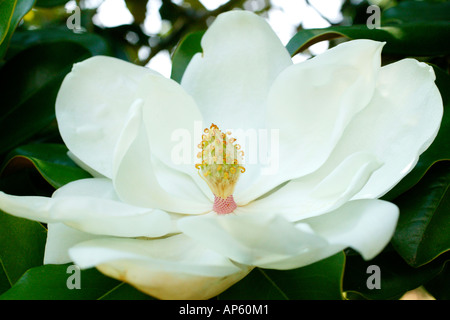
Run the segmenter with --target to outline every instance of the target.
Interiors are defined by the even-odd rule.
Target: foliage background
[[[343,20],[323,29],[305,29],[301,24],[297,26],[297,33],[286,46],[293,56],[299,52],[311,54],[307,49],[315,43],[329,39],[331,46],[348,39],[367,38],[387,42],[383,54],[383,63],[389,63],[409,56],[431,64],[436,71],[437,83],[445,104],[442,127],[434,143],[421,157],[416,167],[398,186],[384,197],[400,206],[401,216],[393,239],[381,254],[371,261],[364,261],[355,251],[347,250],[327,259],[303,268],[287,271],[255,269],[249,276],[220,295],[216,299],[398,299],[407,291],[421,287],[438,299],[450,299],[450,191],[450,76],[450,3],[446,1],[365,1],[343,0],[341,10]],[[81,9],[81,24],[83,32],[76,33],[67,28],[66,21],[73,14],[65,9],[66,0],[0,0],[0,191],[18,195],[51,195],[55,189],[73,180],[89,177],[88,173],[78,167],[68,158],[55,121],[54,104],[60,84],[74,63],[95,55],[109,55],[144,66],[161,50],[169,50],[173,63],[171,77],[179,82],[187,64],[194,53],[201,51],[200,40],[204,30],[218,14],[236,8],[253,9],[264,16],[273,4],[268,0],[257,1],[258,5],[249,5],[253,0],[230,0],[214,10],[207,10],[199,0],[163,0],[158,13],[168,28],[157,34],[150,34],[141,27],[146,15],[147,0],[124,0],[134,19],[134,23],[107,28],[96,25],[92,20],[98,8],[87,5],[88,0],[75,1]],[[0,299],[152,299],[128,285],[104,276],[94,269],[82,271],[82,290],[69,290],[66,285],[68,265],[42,265],[47,230],[45,225],[8,215],[0,211]],[[381,7],[381,29],[370,29],[365,25],[369,15],[366,10],[371,3]],[[366,283],[368,276],[367,267],[374,264],[381,268],[381,289],[368,289]],[[139,54],[143,47],[146,55]]]

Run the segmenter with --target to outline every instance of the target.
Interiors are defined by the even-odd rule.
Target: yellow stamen
[[[244,152],[240,150],[241,146],[235,143],[236,139],[229,137],[231,132],[222,133],[216,124],[211,124],[210,128],[203,129],[202,141],[198,146],[202,151],[198,153],[197,157],[201,158],[201,162],[194,166],[199,170],[200,176],[208,185],[215,196],[225,199],[232,195],[240,174],[246,171],[242,165]]]

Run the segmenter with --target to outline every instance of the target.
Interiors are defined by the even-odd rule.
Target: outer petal
[[[265,128],[265,113],[267,93],[273,81],[280,72],[292,64],[289,54],[273,31],[265,20],[250,12],[244,11],[231,11],[218,16],[203,37],[202,42],[203,53],[194,56],[184,74],[181,85],[193,96],[199,107],[208,126],[214,123],[225,129]]]
[[[112,177],[112,155],[120,130],[123,126],[126,115],[133,102],[139,98],[136,94],[136,89],[142,78],[150,73],[155,74],[150,69],[134,65],[115,58],[100,56],[96,56],[74,65],[72,72],[67,75],[62,84],[56,100],[56,115],[61,135],[65,143],[73,154],[92,169],[107,177]]]
[[[207,249],[182,234],[166,238],[154,240],[118,239],[101,239],[90,241],[77,245],[70,250],[70,255],[75,263],[82,268],[87,268],[95,266],[104,273],[110,276],[129,283],[139,289],[155,297],[162,299],[207,299],[215,296],[225,290],[233,284],[243,278],[251,269],[247,267],[240,268],[224,257],[212,251]]]
[[[178,226],[183,233],[198,241],[203,245],[237,262],[248,265],[284,269],[288,269],[292,266],[281,261],[308,251],[327,246],[326,241],[319,236],[314,235],[306,225],[300,225],[296,226],[283,218],[279,215],[262,212],[258,214],[246,214],[237,209],[233,214],[219,215],[214,212],[206,215],[185,218],[178,220]]]
[[[62,223],[49,223],[47,226],[48,230],[44,258],[44,264],[62,264],[72,262],[68,250],[78,243],[97,238],[101,236],[80,231],[76,229],[69,227]]]
[[[335,209],[348,201],[363,188],[371,176],[382,164],[378,161],[374,155],[366,153],[353,153],[336,166],[325,165],[315,172],[309,175],[291,181],[279,189],[268,195],[245,206],[242,210],[255,213],[267,211],[277,212],[290,221],[296,221],[325,213]]]
[[[412,59],[405,59],[386,66],[381,69],[376,91],[373,98],[368,107],[355,118],[347,129],[329,161],[337,162],[341,159],[355,150],[369,152],[374,154],[385,164],[373,174],[367,184],[355,198],[376,198],[382,196],[394,186],[408,173],[413,169],[421,153],[427,149],[434,139],[439,129],[443,113],[442,99],[434,81],[435,77],[432,67]]]
[[[350,247],[358,251],[364,259],[369,260],[376,256],[389,242],[394,232],[398,218],[399,210],[394,204],[379,200],[359,200],[349,202],[342,206],[336,210],[323,215],[303,220],[298,224],[304,228],[305,224],[311,228],[311,233],[325,241],[326,245],[313,247],[290,256],[286,256],[284,259],[268,265],[265,267],[278,269],[297,268],[302,267],[324,259],[348,247]]]
[[[369,260],[376,256],[387,244],[390,240],[395,230],[398,218],[399,212],[398,208],[393,204],[382,200],[358,200],[349,202],[335,211],[316,217],[301,221],[310,225],[314,232],[327,239],[331,246],[335,245],[343,247],[341,248],[351,247],[361,253],[364,259]]]
[[[120,136],[115,152],[114,159],[114,187],[121,200],[137,206],[163,209],[167,211],[179,213],[199,213],[208,212],[212,205],[197,187],[193,180],[185,174],[168,168],[158,160],[154,160],[151,153],[145,124],[142,117],[143,113],[142,106],[137,105],[131,111],[123,131]],[[163,189],[164,184],[168,189]],[[179,191],[188,190],[184,193]],[[157,170],[159,168],[159,178]]]
[[[145,236],[156,237],[164,235],[172,230],[172,225],[169,215],[164,211],[133,206],[108,198],[99,198],[98,194],[113,192],[111,183],[106,179],[85,179],[73,182],[57,190],[52,198],[32,196],[13,196],[0,192],[0,208],[13,215],[47,223],[63,222],[69,226],[89,233],[127,237]]]
[[[247,202],[262,195],[283,182],[306,175],[318,169],[327,159],[347,126],[356,114],[366,107],[374,92],[377,77],[380,66],[382,43],[369,40],[356,40],[344,43],[333,48],[320,55],[302,63],[291,66],[281,73],[271,88],[268,97],[268,116],[270,129],[279,129],[279,153],[270,155],[277,158],[279,169],[276,174],[264,176],[251,187],[247,193],[242,195],[242,202]]]

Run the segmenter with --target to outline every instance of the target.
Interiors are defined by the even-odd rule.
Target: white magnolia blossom
[[[58,189],[51,198],[34,196],[22,197],[0,193],[0,208],[8,213],[49,224],[44,264],[76,263],[82,268],[96,267],[105,274],[124,281],[153,296],[165,299],[205,299],[217,295],[244,277],[255,267],[284,270],[301,267],[328,257],[348,247],[355,249],[366,259],[371,259],[383,249],[393,235],[399,212],[394,204],[378,199],[399,182],[417,163],[419,155],[431,144],[439,129],[443,108],[432,68],[413,59],[406,59],[381,67],[382,43],[369,40],[356,40],[343,43],[305,62],[293,64],[290,55],[264,19],[246,11],[233,11],[219,15],[201,41],[203,52],[195,55],[184,74],[181,85],[148,69],[110,57],[96,56],[75,65],[63,82],[56,101],[56,114],[61,135],[74,161],[91,173],[93,178],[74,181]],[[276,172],[267,172],[267,162],[244,163],[252,154],[238,152],[240,140],[237,130],[276,133],[270,160],[277,163]],[[219,166],[215,154],[223,143],[232,148],[228,156],[236,156],[236,161]],[[201,159],[199,164],[177,158],[182,141],[189,142],[188,158]],[[193,151],[198,144],[201,149],[197,158]]]

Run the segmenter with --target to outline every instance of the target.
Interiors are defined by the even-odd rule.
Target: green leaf
[[[2,102],[2,108],[0,116],[0,154],[22,143],[47,126],[56,119],[54,109],[57,92],[64,77],[71,69],[74,63],[90,57],[89,53],[85,48],[73,43],[60,42],[50,44],[34,46],[23,51],[6,62],[0,72],[0,95]]]
[[[63,264],[61,265],[46,265],[32,268],[26,272],[12,288],[0,296],[0,300],[91,300],[100,299],[104,300],[109,299],[113,300],[126,299],[152,299],[152,298],[121,282],[103,275],[95,269],[77,270],[67,269],[73,264]],[[79,280],[74,280],[79,274],[79,278],[80,289],[75,288],[69,289],[67,283],[75,283]]]
[[[21,218],[15,217],[0,211],[0,269],[2,269],[3,279],[7,279],[7,285],[0,275],[0,283],[3,281],[3,283],[0,287],[0,293],[14,284],[22,275],[29,268],[41,265],[43,261],[44,251],[47,231],[40,223]]]
[[[428,292],[432,294],[432,296],[439,300],[450,300],[450,263],[447,263],[444,270],[438,274],[435,278],[425,284],[425,287]]]
[[[420,286],[429,281],[441,273],[450,260],[449,255],[419,268],[414,268],[410,266],[393,250],[385,250],[372,260],[368,261],[363,260],[360,255],[348,255],[344,277],[343,287],[348,299],[349,298],[361,297],[367,299],[383,300],[392,299],[399,299],[403,294]],[[370,289],[366,282],[373,283],[374,279],[368,279],[376,274],[368,268],[370,266],[375,266],[379,267],[379,271],[380,289],[374,288]]]
[[[34,4],[35,0],[22,0],[18,1],[4,0],[0,0],[0,59],[4,56],[8,47],[9,41],[13,35],[14,31],[22,18],[31,10]],[[9,15],[9,24],[4,24],[7,20]],[[15,7],[12,8],[13,12],[11,12],[11,7],[14,3]]]
[[[450,53],[450,42],[442,40],[450,38],[450,21],[445,21],[425,22],[421,22],[405,23],[400,25],[388,26],[383,26],[378,29],[370,29],[365,25],[343,26],[339,26],[320,29],[310,29],[300,30],[289,42],[286,47],[292,56],[304,50],[314,44],[322,41],[345,37],[349,39],[369,39],[379,41],[385,41],[386,45],[383,49],[383,54],[390,54],[406,56],[427,56],[444,55]]]
[[[68,150],[66,146],[58,144],[31,144],[17,148],[10,153],[7,158],[9,159],[1,172],[0,176],[8,175],[8,173],[23,169],[25,167],[35,167],[46,181],[51,184],[54,188],[58,188],[72,181],[91,177],[91,175],[76,165],[67,155]]]
[[[431,2],[406,1],[400,3],[396,6],[388,9],[381,14],[381,24],[390,23],[412,22],[423,21],[450,21],[450,2],[443,2],[441,3]]]
[[[14,12],[14,10],[17,4],[17,0],[13,1],[4,0],[0,0],[0,44],[3,42],[7,34],[11,24],[11,20]]]
[[[433,66],[436,76],[436,83],[443,99],[444,111],[442,122],[437,136],[430,147],[421,155],[417,164],[409,174],[387,194],[382,198],[391,201],[412,187],[422,178],[432,165],[439,161],[450,160],[450,148],[448,147],[450,144],[450,77],[446,72],[435,66]]]
[[[392,241],[393,246],[409,265],[416,267],[423,265],[429,262],[450,249],[450,161],[446,161],[434,164],[421,181],[409,191],[403,194],[394,201],[400,207],[400,217]]]
[[[0,295],[4,292],[11,288],[11,283],[6,273],[2,262],[0,258]]]
[[[116,286],[112,289],[100,297],[99,300],[156,300],[156,299],[138,290],[127,283],[121,282]]]
[[[97,34],[91,33],[75,33],[64,27],[50,27],[36,30],[19,31],[15,32],[11,40],[7,57],[11,57],[29,47],[39,44],[46,44],[64,41],[65,42],[72,42],[78,44],[88,50],[91,55],[111,55],[111,49],[108,43],[104,38]]]
[[[65,5],[69,0],[36,0],[36,7],[50,8],[52,7]]]
[[[182,40],[173,54],[172,63],[171,79],[172,79],[180,83],[183,75],[189,63],[193,56],[197,53],[202,52],[201,44],[201,40],[205,31],[197,31],[189,34]]]
[[[291,270],[273,270],[256,268],[242,280],[223,293],[218,296],[219,299],[244,299],[297,300],[338,300],[342,299],[342,281],[345,262],[345,256],[343,252],[337,254],[308,266]]]

